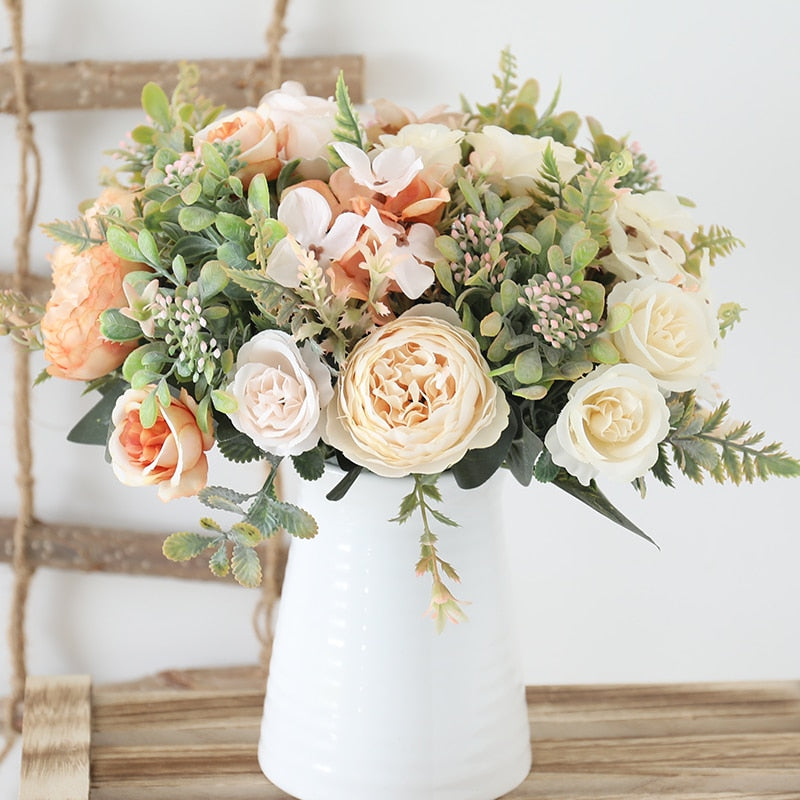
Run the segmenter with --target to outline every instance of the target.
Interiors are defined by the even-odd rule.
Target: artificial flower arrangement
[[[52,255],[54,289],[43,316],[16,294],[5,297],[7,331],[44,350],[49,375],[86,382],[103,397],[71,433],[72,440],[105,445],[117,478],[129,486],[156,486],[162,500],[197,495],[206,506],[239,516],[230,527],[203,518],[200,532],[178,532],[165,540],[166,557],[185,560],[210,550],[210,569],[251,586],[261,579],[256,544],[282,529],[297,537],[313,537],[318,524],[307,512],[277,498],[274,467],[288,457],[302,478],[315,481],[332,462],[345,471],[330,500],[341,500],[363,469],[387,477],[413,476],[413,491],[402,500],[399,523],[420,512],[422,532],[416,573],[432,575],[431,614],[440,626],[464,615],[447,584],[459,576],[438,551],[431,523],[454,524],[438,510],[437,476],[450,469],[463,489],[479,488],[496,470],[506,467],[521,484],[551,483],[641,536],[647,536],[604,497],[594,479],[629,481],[643,494],[647,475],[672,486],[672,466],[692,480],[741,481],[800,474],[800,464],[745,423],[728,422],[728,404],[714,397],[708,381],[721,339],[739,318],[739,305],[712,306],[708,284],[710,268],[740,243],[726,228],[694,225],[684,200],[664,190],[647,157],[588,118],[589,145],[576,146],[581,120],[574,112],[555,113],[557,97],[540,113],[537,82],[517,83],[514,57],[503,52],[495,103],[419,116],[384,100],[362,121],[340,77],[334,100],[311,97],[291,81],[264,96],[259,106],[225,114],[198,93],[196,69],[187,66],[171,99],[153,83],[141,95],[148,121],[132,131],[103,192],[76,221],[48,224],[44,229],[62,243]],[[213,445],[234,462],[266,460],[273,469],[254,496],[208,484],[207,452]]]

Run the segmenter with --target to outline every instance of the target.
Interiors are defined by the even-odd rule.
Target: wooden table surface
[[[681,800],[724,800],[743,799],[800,800],[800,681],[767,683],[528,687],[534,768],[525,782],[506,799],[639,800],[654,798]],[[271,785],[259,771],[256,758],[264,679],[256,668],[165,673],[137,683],[93,687],[88,677],[30,677],[26,691],[20,800],[285,800],[289,796]]]

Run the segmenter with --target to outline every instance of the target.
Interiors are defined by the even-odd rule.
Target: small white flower
[[[341,158],[349,168],[354,181],[359,184],[388,197],[393,197],[407,187],[411,181],[423,168],[423,162],[412,147],[392,147],[379,152],[372,161],[367,153],[354,145],[344,142],[335,142],[333,147]]]

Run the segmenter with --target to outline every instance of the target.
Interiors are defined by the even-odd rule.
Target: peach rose
[[[414,473],[431,474],[440,473],[458,462],[469,449],[488,447],[495,443],[507,425],[509,409],[504,393],[491,379],[488,367],[474,338],[460,327],[458,315],[451,309],[437,303],[415,307],[361,340],[348,357],[338,380],[334,398],[325,410],[326,422],[324,440],[341,451],[350,460],[384,477],[400,477]]]
[[[112,413],[113,430],[108,445],[113,469],[118,479],[127,486],[158,485],[158,497],[163,501],[196,495],[206,484],[208,467],[205,452],[214,445],[213,435],[200,431],[196,418],[197,404],[183,388],[178,399],[174,398],[166,409],[159,404],[155,424],[149,428],[142,427],[139,413],[142,403],[154,387],[150,386],[140,390],[129,389],[118,398]]]
[[[193,145],[198,152],[203,142],[219,141],[229,143],[238,142],[240,147],[238,158],[245,166],[236,174],[246,185],[256,174],[263,173],[269,179],[275,179],[280,171],[282,164],[278,156],[280,146],[277,132],[273,123],[252,108],[246,108],[216,120],[194,135]]]
[[[134,270],[147,269],[143,265],[123,260],[113,253],[108,244],[102,244],[77,254],[65,244],[57,247],[51,258],[54,287],[41,323],[45,359],[49,362],[47,370],[51,375],[62,378],[88,381],[103,376],[121,365],[129,353],[137,346],[136,342],[118,343],[105,340],[100,333],[100,314],[107,309],[125,306],[127,302],[123,289],[123,280],[126,274]]]

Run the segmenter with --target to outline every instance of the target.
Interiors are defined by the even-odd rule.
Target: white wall
[[[748,245],[715,268],[716,300],[736,300],[748,308],[744,323],[727,340],[718,382],[738,413],[800,455],[796,317],[800,292],[797,210],[800,206],[800,168],[794,144],[800,122],[797,102],[799,5],[793,0],[706,2],[639,0],[558,3],[461,0],[406,0],[401,4],[297,0],[290,6],[285,51],[289,55],[365,53],[368,97],[388,96],[419,111],[443,102],[457,105],[460,91],[479,101],[493,98],[491,75],[502,47],[510,44],[519,59],[521,77],[536,76],[546,96],[563,80],[561,108],[597,116],[614,135],[629,132],[659,164],[666,189],[694,198],[698,222],[728,224]],[[528,682],[663,681],[800,678],[800,643],[798,633],[800,539],[793,505],[800,483],[782,480],[747,488],[695,487],[684,481],[673,492],[654,486],[643,504],[629,487],[606,487],[622,508],[659,541],[660,552],[596,517],[551,488],[510,489],[508,520]],[[32,673],[89,672],[99,681],[130,678],[162,668],[253,661],[258,649],[249,624],[255,594],[232,587],[148,579],[40,571],[33,584],[28,631]],[[27,0],[27,56],[32,60],[232,57],[262,54],[270,4],[245,0],[210,3]],[[67,444],[63,434],[87,405],[76,386],[53,381],[35,391],[34,423],[38,514],[42,519],[98,522],[165,531],[195,522],[198,508],[189,500],[164,507],[147,491],[119,487],[98,451]],[[113,146],[140,117],[137,113],[39,113],[34,120],[45,163],[40,220],[71,216],[77,202],[94,194],[102,150]],[[14,120],[0,117],[3,164],[0,181],[0,262],[10,269],[16,212]],[[11,417],[11,385],[3,381],[0,421],[0,514],[13,516],[16,505]],[[7,566],[0,565],[0,615],[6,616],[11,576]],[[33,244],[34,261],[44,274],[49,243],[38,231]],[[10,375],[10,347],[0,341],[0,374]],[[9,665],[0,656],[0,696],[8,691]],[[0,22],[0,47],[11,44],[5,19]],[[2,776],[13,785],[13,765]]]

